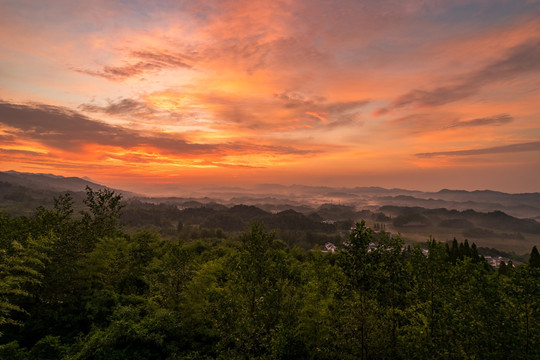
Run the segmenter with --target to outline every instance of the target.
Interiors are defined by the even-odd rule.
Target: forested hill
[[[123,194],[125,205],[120,220],[127,231],[152,230],[167,238],[212,236],[218,233],[247,231],[252,221],[256,220],[264,222],[268,229],[276,229],[280,238],[291,246],[297,245],[306,249],[329,242],[340,242],[356,220],[365,219],[370,227],[378,223],[391,233],[400,233],[408,243],[422,242],[431,235],[442,242],[451,241],[454,237],[462,241],[468,238],[479,246],[523,254],[530,251],[531,247],[538,244],[540,232],[540,223],[533,219],[516,218],[500,211],[482,212],[474,210],[450,210],[442,208],[434,209],[418,207],[387,205],[380,207],[371,205],[363,209],[362,205],[297,203],[291,198],[281,200],[269,197],[248,199],[236,197],[222,203],[212,198],[147,198],[116,191]],[[67,178],[51,175],[8,172],[0,174],[0,178],[9,182],[0,182],[0,210],[12,215],[31,216],[38,206],[53,208],[53,198],[62,195],[68,188],[72,197],[75,217],[84,209],[85,186],[89,186],[95,190],[107,188],[80,178]],[[329,188],[297,187],[297,191],[305,191],[316,198],[315,189],[327,195],[337,196],[344,193],[330,192]],[[371,191],[375,194],[387,196],[398,191],[379,188],[359,188],[354,191]],[[491,192],[479,192],[482,197],[497,196],[501,199],[511,195]],[[289,187],[279,187],[265,186],[270,191],[288,191]],[[469,192],[453,192],[464,198]],[[535,194],[524,194],[528,200]],[[234,203],[246,199],[246,204]],[[419,197],[418,192],[409,192]],[[443,195],[451,191],[442,191]]]
[[[190,207],[161,204],[151,204],[131,199],[123,211],[121,217],[121,221],[127,229],[137,230],[150,229],[170,238],[198,238],[202,237],[223,236],[227,233],[233,234],[249,230],[252,222],[256,221],[264,223],[268,229],[275,229],[282,240],[292,246],[298,246],[309,249],[316,245],[322,245],[328,241],[341,242],[340,232],[348,231],[353,224],[353,220],[339,221],[328,224],[315,212],[308,215],[295,211],[291,209],[274,213],[266,211],[254,206],[238,205],[228,207],[214,203],[209,206],[205,206],[201,204],[187,203]]]
[[[94,188],[105,188],[106,186],[98,184],[90,180],[74,177],[66,177],[50,174],[23,173],[14,171],[7,171],[5,172],[0,172],[0,182],[23,186],[29,188],[39,190],[62,191],[60,192],[71,191],[83,191],[86,186]]]
[[[120,225],[124,202],[120,196],[106,189],[96,190],[87,189],[81,213],[76,213],[69,193],[56,198],[51,209],[40,207],[30,216],[11,216],[0,212],[0,359],[28,360],[137,359],[503,359],[540,359],[540,255],[534,247],[524,265],[503,264],[495,270],[479,255],[475,244],[453,242],[451,246],[427,238],[422,246],[406,246],[400,237],[374,233],[364,222],[356,223],[336,252],[323,252],[320,247],[308,250],[289,245],[256,221],[241,233],[214,232],[203,236],[179,236],[165,239],[153,231],[128,232]],[[175,209],[190,219],[217,219],[224,214],[248,220],[272,215],[263,210],[248,206],[223,207]],[[280,218],[288,225],[316,219],[293,211],[285,211]]]
[[[302,212],[292,210],[268,211],[255,206],[241,205],[227,206],[213,202],[205,203],[191,201],[162,204],[153,204],[134,199],[128,201],[120,220],[129,228],[137,230],[151,229],[165,236],[180,236],[187,237],[210,236],[218,231],[232,232],[247,231],[254,220],[264,222],[268,229],[276,229],[279,237],[291,246],[297,245],[309,250],[315,245],[322,245],[328,241],[339,243],[356,221],[363,219],[371,226],[382,226],[387,232],[400,233],[408,243],[422,242],[431,235],[443,242],[457,238],[461,240],[468,239],[475,242],[480,246],[523,254],[539,243],[540,237],[540,223],[532,219],[519,219],[499,211],[483,213],[472,210],[461,211],[442,209],[427,209],[419,207],[406,207],[384,206],[375,211],[365,210],[357,210],[351,206],[331,204],[323,204],[317,208]]]
[[[377,187],[358,187],[350,188],[338,187],[294,185],[288,186],[268,184],[256,185],[243,188],[235,187],[225,187],[217,185],[210,186],[191,186],[179,185],[173,188],[167,188],[168,193],[174,192],[174,197],[139,197],[142,201],[156,203],[179,203],[193,201],[206,204],[216,202],[230,206],[240,204],[253,205],[268,211],[277,212],[290,209],[307,214],[323,204],[340,204],[362,209],[376,210],[380,206],[389,205],[432,209],[445,208],[463,211],[470,209],[480,212],[501,211],[514,217],[540,220],[540,193],[528,193],[514,194],[485,190],[477,191],[449,190],[445,189],[437,192],[427,192],[415,190],[395,189],[388,189]],[[34,174],[9,171],[0,173],[0,190],[8,184],[16,187],[21,186],[30,190],[26,195],[23,191],[5,193],[0,192],[0,202],[3,196],[7,195],[19,201],[25,201],[29,204],[39,198],[42,202],[50,201],[51,196],[43,196],[43,192],[62,191],[83,192],[87,185],[94,189],[105,187],[85,178],[64,177],[48,174]],[[138,196],[126,191],[114,190],[126,197]],[[21,210],[19,206],[10,208],[11,211]],[[25,206],[26,210],[35,208],[35,206]],[[159,186],[153,187],[153,191],[159,191]]]
[[[30,215],[38,206],[53,207],[53,198],[61,195],[66,192],[70,192],[75,202],[76,211],[82,209],[82,202],[85,196],[85,188],[89,187],[95,190],[102,189],[107,189],[114,190],[117,194],[121,194],[127,198],[136,195],[128,191],[113,189],[104,185],[96,183],[90,179],[74,177],[67,177],[50,174],[32,173],[26,173],[14,171],[0,172],[0,211],[4,211],[16,215]]]
[[[492,230],[503,230],[509,232],[520,232],[540,235],[540,223],[532,219],[521,219],[513,217],[500,211],[495,211],[487,213],[483,213],[472,210],[466,210],[462,211],[443,209],[427,209],[420,207],[411,207],[383,206],[379,210],[383,213],[393,217],[393,224],[399,226],[406,226],[414,221],[417,226],[428,225],[434,225],[442,227],[450,227],[461,229],[470,229],[476,226]]]

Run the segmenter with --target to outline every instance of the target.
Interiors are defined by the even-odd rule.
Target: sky
[[[193,184],[239,186],[265,183],[339,186],[378,186],[435,191],[443,188],[474,190],[489,189],[515,193],[540,192],[540,1],[532,0],[422,0],[324,0],[250,0],[144,1],[0,0],[0,171],[11,170],[93,178],[100,183],[149,194]]]

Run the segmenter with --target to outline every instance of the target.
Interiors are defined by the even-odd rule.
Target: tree
[[[448,277],[452,264],[447,248],[431,237],[427,242],[427,255],[418,246],[412,251],[408,267],[412,278],[412,290],[406,295],[410,304],[405,311],[405,318],[409,319],[407,324],[401,330],[401,345],[405,354],[410,353],[419,354],[419,358],[437,358],[442,357],[449,347],[446,336],[448,321],[448,307],[451,301],[448,290],[450,285]]]
[[[508,273],[508,268],[505,262],[503,261],[501,261],[498,270],[498,274],[503,275],[507,275]]]
[[[47,260],[46,251],[47,239],[43,239],[39,242],[29,238],[25,246],[14,240],[8,249],[0,249],[0,338],[2,334],[2,327],[7,324],[16,325],[22,324],[14,318],[14,313],[22,313],[26,312],[24,308],[19,303],[21,299],[31,297],[31,286],[39,284],[42,277],[42,272]]]
[[[370,262],[372,269],[370,272],[370,278],[373,283],[369,289],[371,296],[376,298],[381,307],[381,316],[376,330],[381,333],[370,343],[378,347],[378,352],[389,358],[398,358],[398,353],[397,334],[401,321],[400,317],[405,306],[405,295],[409,288],[409,276],[406,270],[406,253],[402,252],[404,243],[400,236],[390,236],[385,234],[379,237],[377,246],[370,254],[371,259]]]
[[[117,194],[112,190],[106,189],[100,189],[94,192],[88,185],[86,188],[86,198],[83,200],[89,211],[82,211],[83,218],[82,222],[84,230],[81,240],[85,239],[79,245],[84,253],[88,252],[92,250],[97,239],[105,237],[113,237],[120,234],[119,227],[118,228],[121,209],[125,206],[121,201],[123,195]]]
[[[301,346],[299,346],[307,355],[298,357],[305,358],[326,359],[342,358],[341,353],[344,349],[336,340],[342,337],[336,325],[340,318],[343,302],[341,298],[343,287],[346,279],[341,268],[335,264],[331,264],[335,258],[335,254],[316,251],[308,252],[308,257],[302,264],[302,286],[300,286],[299,293],[296,299],[300,307],[298,314],[299,320],[296,337]]]
[[[87,196],[84,203],[89,207],[87,211],[82,212],[82,219],[73,219],[73,202],[69,192],[55,199],[53,209],[38,208],[30,221],[31,233],[41,236],[48,233],[54,234],[54,241],[46,252],[50,262],[43,272],[40,286],[32,290],[35,297],[28,303],[28,311],[31,315],[27,320],[24,327],[20,330],[27,344],[35,342],[47,335],[60,336],[63,340],[75,337],[78,333],[87,331],[91,323],[87,315],[88,311],[85,307],[87,298],[92,295],[87,281],[88,276],[81,267],[81,260],[94,249],[98,239],[105,237],[119,234],[118,226],[118,214],[123,205],[120,201],[121,197],[108,190],[94,191],[87,187]]]
[[[355,228],[351,232],[348,240],[344,244],[344,248],[342,252],[341,261],[342,267],[350,280],[351,284],[354,288],[361,288],[365,289],[367,284],[367,278],[364,270],[367,264],[368,247],[372,239],[373,234],[371,229],[367,227],[365,221],[363,220],[359,223],[357,223]]]
[[[291,333],[296,326],[297,313],[294,298],[295,285],[297,280],[291,271],[291,258],[282,248],[285,244],[275,240],[275,232],[266,232],[263,224],[255,222],[248,233],[243,234],[241,250],[229,258],[225,265],[229,279],[224,286],[218,299],[216,313],[216,329],[220,337],[219,349],[227,354],[227,358],[235,357],[256,358],[294,358],[295,345],[293,346]]]
[[[511,320],[516,323],[515,330],[517,342],[514,346],[513,353],[515,358],[534,359],[540,358],[540,269],[529,266],[518,266],[511,275],[512,279],[508,291],[510,295],[509,300],[511,307],[512,315]]]
[[[450,261],[454,264],[456,263],[459,258],[459,249],[457,239],[454,237],[452,244],[450,248],[449,249],[447,244],[447,251],[449,255]]]
[[[348,241],[344,243],[344,248],[340,255],[340,265],[348,278],[348,282],[343,307],[346,312],[342,313],[341,322],[343,342],[345,344],[353,342],[357,344],[350,349],[352,357],[364,359],[368,359],[368,339],[370,330],[374,328],[372,323],[373,315],[378,305],[369,298],[368,287],[371,268],[368,259],[369,249],[369,245],[372,240],[372,230],[366,226],[365,221],[361,220],[351,232]]]
[[[536,268],[540,268],[540,255],[536,246],[535,245],[532,249],[529,259],[529,266]]]

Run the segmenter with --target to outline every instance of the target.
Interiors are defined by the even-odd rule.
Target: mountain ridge
[[[276,211],[281,211],[287,208],[304,208],[306,213],[326,203],[352,206],[358,209],[368,209],[375,210],[379,207],[387,205],[404,206],[421,206],[429,209],[444,208],[463,211],[469,209],[486,212],[499,210],[513,216],[540,220],[540,193],[507,193],[491,190],[454,190],[445,188],[435,192],[395,188],[389,189],[377,186],[339,187],[300,185],[261,184],[246,188],[221,186],[210,187],[207,185],[201,186],[199,190],[185,190],[177,196],[147,196],[119,189],[114,189],[98,183],[87,177],[68,177],[52,174],[19,172],[10,170],[0,172],[0,182],[27,187],[36,190],[63,192],[70,191],[77,192],[84,191],[87,186],[96,189],[105,188],[113,190],[127,197],[133,197],[156,203],[179,203],[189,200],[198,201],[203,204],[217,202],[227,205],[245,204],[259,206]]]

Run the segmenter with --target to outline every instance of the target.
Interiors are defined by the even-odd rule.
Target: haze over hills
[[[106,186],[98,183],[87,177],[80,178],[78,177],[66,177],[52,174],[36,173],[25,173],[11,170],[4,172],[0,172],[0,182],[29,187],[38,190],[63,191],[71,191],[75,192],[84,190],[87,185],[95,189],[102,188],[109,188]],[[125,194],[130,193],[122,190],[121,190],[116,190]]]
[[[465,191],[444,189],[437,192],[428,192],[395,188],[387,189],[380,187],[357,187],[353,188],[297,185],[260,184],[252,187],[237,187],[205,186],[178,188],[178,196],[147,196],[119,189],[114,190],[126,197],[133,197],[157,203],[177,203],[192,200],[204,204],[215,202],[227,205],[245,204],[258,206],[271,211],[283,211],[291,208],[303,212],[309,212],[323,204],[328,203],[347,205],[359,209],[368,209],[373,210],[386,205],[417,207],[432,209],[443,208],[463,211],[470,209],[482,212],[501,211],[516,217],[540,219],[540,193],[527,193],[513,194],[488,190]],[[66,177],[50,174],[23,173],[14,171],[0,172],[0,182],[18,186],[24,186],[36,191],[77,192],[84,191],[86,186],[96,189],[109,187],[95,182],[88,178]]]
[[[262,221],[272,228],[280,229],[282,238],[296,239],[303,237],[304,246],[308,247],[325,241],[338,234],[344,235],[354,221],[365,219],[370,226],[381,225],[388,231],[401,234],[408,243],[423,242],[431,235],[441,241],[449,241],[455,237],[462,240],[466,238],[476,242],[479,246],[494,247],[507,251],[525,252],[538,243],[540,236],[540,193],[511,194],[486,190],[481,191],[443,190],[436,192],[370,187],[343,188],[318,186],[261,184],[250,188],[207,186],[185,189],[176,197],[150,197],[121,190],[113,190],[122,194],[126,203],[124,221],[127,226],[139,230],[149,227],[167,236],[177,236],[182,224],[190,224],[199,228],[230,231],[245,231],[253,220]],[[38,206],[53,207],[53,197],[71,191],[76,210],[82,209],[86,186],[96,190],[108,187],[86,179],[45,174],[22,173],[9,171],[0,173],[0,210],[16,215],[30,215]],[[313,232],[320,232],[321,236],[315,236]]]
[[[27,214],[34,210],[37,206],[52,206],[54,197],[62,193],[69,192],[74,193],[74,199],[82,201],[84,191],[87,186],[95,190],[102,189],[112,189],[104,185],[99,184],[89,178],[67,177],[52,174],[34,173],[26,173],[14,171],[0,172],[0,209],[15,214]],[[113,189],[116,193],[121,193],[125,198],[135,195],[128,191]]]
[[[443,189],[437,192],[425,192],[417,190],[395,189],[387,189],[380,187],[357,187],[353,188],[295,185],[288,186],[273,184],[263,184],[247,188],[229,187],[212,187],[204,186],[197,188],[191,187],[188,192],[179,188],[179,198],[197,199],[203,202],[219,201],[229,204],[237,204],[241,203],[260,206],[270,209],[283,210],[289,207],[307,207],[313,209],[325,203],[330,203],[347,205],[362,209],[374,209],[385,205],[408,206],[419,206],[432,209],[441,208],[460,210],[472,209],[478,211],[486,212],[499,210],[515,217],[540,219],[540,193],[532,193],[512,194],[487,190],[468,191]],[[164,201],[162,197],[150,197],[154,201]],[[172,201],[176,197],[167,197]]]

